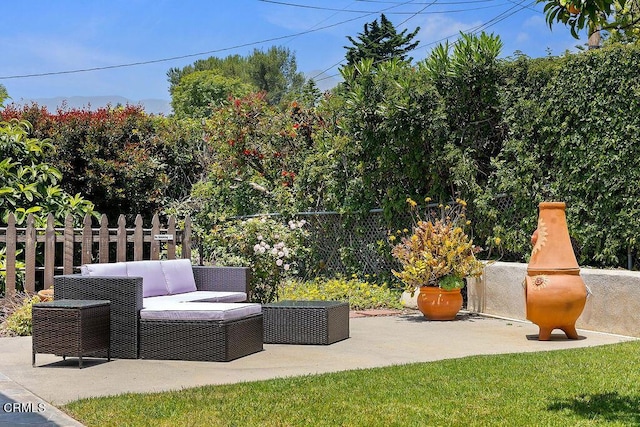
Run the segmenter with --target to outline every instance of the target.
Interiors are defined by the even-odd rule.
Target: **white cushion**
[[[170,294],[174,294],[188,292],[192,292],[197,290],[190,259],[179,259],[177,260],[165,260],[160,262],[163,270],[167,288]]]
[[[169,291],[166,285],[165,277],[160,262],[155,260],[153,261],[141,261],[127,262],[126,265],[128,277],[143,277],[143,297],[162,295],[167,295]]]
[[[142,309],[140,313],[141,319],[152,320],[202,320],[225,321],[235,320],[262,313],[262,308],[260,304],[254,303],[221,303],[199,302],[186,302],[182,303],[168,302],[155,307]]]
[[[143,308],[152,308],[156,307],[160,304],[172,302],[176,303],[181,302],[223,302],[227,303],[242,302],[246,301],[247,297],[245,293],[239,292],[206,291],[205,291],[195,291],[186,293],[155,296],[143,298]]]
[[[117,263],[107,263],[89,264],[85,264],[81,266],[81,274],[87,276],[120,276],[127,277],[127,267],[125,262],[119,262]]]

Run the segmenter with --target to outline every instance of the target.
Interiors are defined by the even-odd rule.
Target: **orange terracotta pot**
[[[572,248],[567,226],[565,212],[565,202],[542,202],[539,206],[539,214],[538,227],[532,237],[533,250],[528,266],[525,286],[526,318],[539,326],[539,340],[549,340],[553,329],[561,329],[569,339],[578,339],[575,323],[583,311],[587,296],[587,289],[580,275],[580,270]]]
[[[444,290],[436,286],[421,286],[417,301],[417,304],[424,317],[430,320],[454,320],[462,307],[463,301],[462,295],[460,289],[448,290]]]

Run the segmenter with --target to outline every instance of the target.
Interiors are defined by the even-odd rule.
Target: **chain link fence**
[[[309,278],[318,275],[332,276],[357,274],[360,278],[365,275],[391,277],[391,270],[400,267],[391,255],[391,246],[388,242],[389,233],[394,233],[398,228],[411,230],[412,218],[408,215],[403,218],[396,217],[393,222],[393,227],[385,220],[382,209],[375,209],[365,215],[357,214],[341,214],[337,212],[302,212],[297,214],[298,219],[304,219],[307,223],[306,228],[309,233],[309,243],[311,250],[311,256],[303,262],[302,269]],[[517,228],[520,221],[513,213],[513,199],[506,195],[495,197],[492,203],[498,214],[509,218],[504,221],[505,225],[511,224]],[[434,218],[444,215],[444,211],[439,204],[428,204],[422,211],[423,219]],[[627,267],[631,270],[640,270],[640,262],[637,249],[629,249]],[[502,254],[504,260],[522,259],[523,254]],[[577,258],[581,248],[573,241]],[[467,212],[469,219],[475,224],[473,212]]]

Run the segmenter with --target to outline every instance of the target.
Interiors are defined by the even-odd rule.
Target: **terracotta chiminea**
[[[539,206],[538,226],[532,236],[533,250],[527,270],[525,293],[527,319],[539,326],[539,340],[549,340],[553,329],[561,329],[569,339],[578,339],[575,323],[583,311],[587,296],[587,289],[580,275],[580,270],[572,248],[567,226],[565,212],[565,202],[541,202]]]

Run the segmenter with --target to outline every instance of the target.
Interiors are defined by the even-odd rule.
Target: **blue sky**
[[[2,6],[2,24],[0,28],[0,80],[14,100],[56,97],[119,95],[135,101],[149,98],[170,99],[166,74],[171,67],[181,67],[211,56],[223,57],[233,54],[248,55],[255,49],[265,50],[274,45],[289,48],[296,56],[299,71],[315,77],[321,70],[335,77],[344,58],[348,35],[356,38],[365,24],[379,18],[383,11],[399,30],[421,28],[418,37],[421,45],[412,54],[415,61],[425,58],[433,47],[447,38],[452,42],[463,32],[484,30],[500,36],[504,44],[503,56],[509,56],[518,50],[532,57],[560,54],[586,42],[586,35],[580,40],[572,39],[567,28],[559,24],[550,30],[545,21],[541,5],[536,5],[534,0],[387,0],[300,0],[278,1],[239,0],[211,1],[127,0],[97,1],[34,0],[27,2],[10,2]],[[42,76],[5,78],[46,73]],[[74,72],[94,68],[106,68],[94,71]]]

